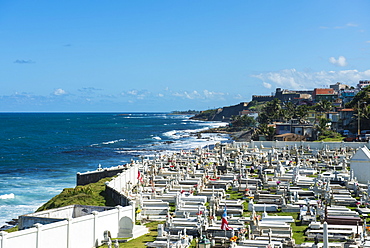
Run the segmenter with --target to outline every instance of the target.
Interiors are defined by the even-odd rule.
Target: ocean
[[[226,123],[189,120],[187,115],[174,115],[163,113],[0,113],[0,228],[6,222],[21,215],[34,212],[37,208],[59,193],[65,188],[75,187],[76,181],[76,173],[95,170],[99,165],[103,168],[124,164],[141,157],[153,157],[159,154],[178,150],[202,147],[220,142],[226,142],[230,139],[227,135],[213,134],[202,134],[201,139],[194,133],[208,128],[224,125]]]

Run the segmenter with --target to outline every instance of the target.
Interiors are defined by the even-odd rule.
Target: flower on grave
[[[212,220],[213,218],[214,220],[214,216],[213,216],[208,217]]]
[[[276,183],[278,186],[281,182],[282,181],[277,181]]]
[[[356,202],[357,207],[358,206],[362,204],[360,202]]]
[[[248,187],[246,190],[245,188],[245,191],[249,191]]]
[[[140,213],[142,210],[141,209],[137,209],[136,213]]]
[[[236,236],[234,236],[230,238],[231,243],[232,242],[237,242],[235,241],[239,238]]]
[[[195,184],[194,187],[198,187],[198,184]]]

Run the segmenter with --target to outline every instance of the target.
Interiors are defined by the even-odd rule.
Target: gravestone
[[[118,237],[132,237],[133,233],[133,227],[134,225],[132,219],[128,217],[122,217],[119,222],[119,230]]]

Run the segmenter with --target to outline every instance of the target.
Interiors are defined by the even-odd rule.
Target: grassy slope
[[[74,188],[67,188],[63,190],[60,194],[54,197],[37,209],[36,212],[37,212],[60,207],[77,204],[83,205],[104,206],[116,206],[111,199],[105,195],[105,182],[111,180],[111,178],[102,178],[99,182],[90,184],[83,186],[77,186]]]

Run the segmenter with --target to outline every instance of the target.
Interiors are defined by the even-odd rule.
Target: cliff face
[[[247,102],[243,102],[236,105],[225,107],[223,107],[221,111],[214,116],[214,121],[229,121],[231,117],[235,115],[239,115],[243,110],[247,109],[248,104]]]
[[[226,122],[230,121],[230,118],[235,115],[239,115],[242,111],[247,109],[248,107],[248,102],[242,102],[236,105],[225,107],[219,109],[213,110],[208,110],[201,113],[191,118],[192,119],[200,120],[215,121],[222,121]]]

